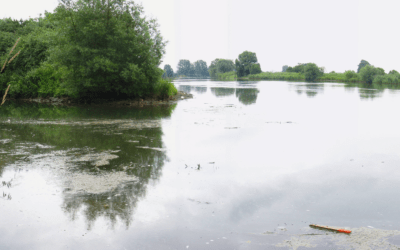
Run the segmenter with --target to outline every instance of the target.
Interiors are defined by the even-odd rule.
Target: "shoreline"
[[[51,105],[64,106],[80,106],[84,105],[95,106],[102,106],[125,107],[140,107],[149,106],[170,105],[174,104],[181,100],[192,99],[193,95],[189,93],[179,91],[175,96],[171,96],[166,99],[161,99],[152,97],[146,98],[124,99],[123,100],[103,99],[93,99],[86,101],[74,99],[67,97],[50,97],[42,98],[44,97],[32,98],[18,98],[16,99],[10,98],[5,101],[12,101],[28,103],[38,103]]]

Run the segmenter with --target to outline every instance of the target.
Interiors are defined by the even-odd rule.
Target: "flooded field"
[[[247,82],[222,82],[206,80],[176,80],[177,89],[193,94],[193,99],[183,100],[171,106],[123,108],[81,106],[68,107],[7,102],[0,110],[0,249],[309,249],[400,249],[400,202],[398,198],[400,187],[400,121],[396,112],[400,104],[400,89],[380,89],[334,83],[314,83],[271,81]],[[309,224],[334,226],[353,230],[350,235],[310,228]]]

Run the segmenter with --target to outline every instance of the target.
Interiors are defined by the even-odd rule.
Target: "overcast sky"
[[[169,41],[161,68],[165,64],[170,64],[175,70],[179,59],[187,59],[191,61],[204,60],[209,65],[214,58],[236,59],[240,53],[246,50],[256,53],[259,62],[263,71],[281,71],[283,65],[293,66],[302,63],[313,62],[326,68],[326,72],[335,71],[356,70],[361,59],[365,59],[375,66],[384,68],[386,72],[393,69],[400,71],[399,59],[400,55],[400,36],[397,29],[400,24],[400,0],[272,0],[158,0],[136,1],[143,4],[146,15],[158,19],[162,35]],[[51,12],[57,5],[58,0],[0,0],[0,18],[8,17],[26,19],[30,17],[37,17],[46,10]]]

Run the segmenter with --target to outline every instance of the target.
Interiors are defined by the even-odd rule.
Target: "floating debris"
[[[325,229],[334,231],[344,233],[350,234],[352,232],[349,230],[343,229],[334,227],[324,226],[313,224],[308,225],[313,228],[321,229]]]

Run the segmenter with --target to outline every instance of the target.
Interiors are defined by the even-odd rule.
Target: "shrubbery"
[[[107,2],[95,0],[96,1],[64,1],[55,9],[54,13],[46,13],[45,17],[22,22],[5,19],[0,20],[0,59],[3,63],[6,58],[2,54],[12,46],[17,37],[22,36],[17,48],[22,50],[20,55],[0,78],[0,90],[2,91],[11,83],[9,95],[15,97],[60,96],[66,95],[77,98],[126,98],[150,96],[160,89],[159,83],[163,72],[158,66],[164,53],[165,43],[159,32],[157,21],[147,19],[143,14],[143,8],[132,1],[124,0]]]

